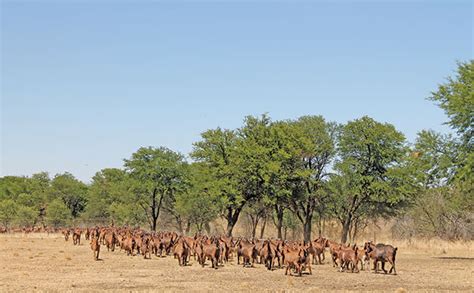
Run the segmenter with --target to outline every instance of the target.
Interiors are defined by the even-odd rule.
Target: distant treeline
[[[341,242],[353,239],[369,222],[382,218],[398,218],[393,232],[399,237],[434,236],[450,239],[473,239],[474,101],[474,62],[459,63],[456,77],[448,78],[429,98],[446,112],[453,134],[442,134],[429,130],[421,130],[413,144],[408,143],[403,134],[390,124],[378,122],[367,116],[343,124],[327,121],[321,116],[304,116],[294,120],[274,121],[267,115],[246,117],[241,127],[233,130],[217,128],[203,132],[199,141],[194,143],[190,162],[181,154],[164,147],[142,147],[128,158],[121,169],[107,168],[96,173],[90,184],[83,184],[70,173],[58,174],[51,179],[47,173],[34,174],[30,177],[7,176],[0,178],[0,224],[7,227],[14,225],[25,226],[41,225],[56,226],[84,223],[127,225],[147,225],[154,231],[160,226],[159,219],[163,213],[172,219],[176,229],[185,233],[205,230],[210,222],[221,216],[226,222],[226,234],[230,236],[241,214],[247,215],[253,227],[251,236],[255,236],[258,223],[271,218],[276,226],[277,237],[282,238],[285,230],[299,224],[303,228],[305,241],[312,238],[311,231],[315,224],[320,232],[322,220],[335,220],[341,224]]]

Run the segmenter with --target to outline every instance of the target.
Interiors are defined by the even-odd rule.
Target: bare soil
[[[90,292],[95,291],[133,292],[138,291],[272,291],[315,291],[386,291],[390,292],[437,291],[466,291],[473,292],[474,258],[470,249],[471,245],[466,249],[443,251],[431,249],[399,247],[397,258],[397,275],[376,274],[368,271],[357,273],[338,272],[328,261],[328,256],[325,264],[313,266],[313,274],[300,277],[285,276],[282,269],[267,271],[263,265],[256,264],[255,268],[244,268],[233,261],[215,270],[208,266],[203,268],[194,261],[188,266],[179,268],[177,260],[172,257],[158,258],[153,256],[151,260],[146,260],[139,256],[127,256],[121,251],[110,252],[102,245],[99,261],[94,261],[88,242],[82,239],[83,243],[79,246],[73,246],[71,240],[67,242],[59,235],[32,234],[28,235],[0,235],[0,292],[14,292],[45,291],[49,292],[80,291]]]

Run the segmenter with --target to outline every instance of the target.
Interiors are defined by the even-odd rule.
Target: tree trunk
[[[256,229],[257,227],[258,221],[252,221],[252,225],[251,238],[255,239],[256,233]]]
[[[358,221],[355,221],[354,225],[353,226],[352,241],[352,243],[355,243],[356,241],[356,239],[358,231]]]
[[[341,238],[341,243],[344,244],[347,242],[347,239],[350,228],[351,222],[351,217],[350,213],[345,219],[343,223],[342,222],[343,228]]]
[[[311,220],[312,220],[310,216],[308,216],[305,221],[304,224],[304,242],[307,243],[311,241],[311,232],[312,225]]]
[[[174,217],[176,218],[178,229],[179,232],[182,233],[184,232],[183,228],[182,219],[178,216]]]
[[[267,217],[264,217],[262,226],[260,230],[260,239],[263,239],[264,234],[267,220]]]
[[[157,226],[157,222],[162,204],[164,193],[160,196],[159,202],[157,204],[156,198],[158,190],[155,188],[152,195],[152,202],[150,206],[151,210],[152,222],[152,230],[155,231],[156,231]]]
[[[238,218],[243,207],[243,205],[233,210],[232,207],[228,207],[227,221],[226,236],[228,237],[232,237],[232,232],[234,227],[237,222]]]
[[[190,220],[187,220],[186,224],[185,235],[189,235],[190,230],[191,228],[191,224]]]
[[[196,226],[198,233],[202,233],[203,227],[203,223],[196,223]]]
[[[158,215],[154,216],[156,215],[152,215],[152,230],[155,231],[156,231],[157,225]]]
[[[205,231],[206,229],[207,234],[211,234],[211,228],[209,224],[210,223],[205,223],[203,224]]]
[[[275,208],[277,220],[275,224],[276,224],[276,227],[278,235],[278,239],[283,239],[282,230],[283,226],[283,222],[284,210],[283,208],[278,206],[279,205],[275,205]],[[285,237],[286,239],[286,236]]]
[[[258,214],[254,215],[250,214],[247,214],[249,221],[250,219],[251,227],[251,238],[255,238],[256,234],[256,230],[259,222],[260,220],[260,218]]]
[[[318,237],[321,237],[322,235],[322,219],[321,215],[319,215],[318,220]]]
[[[322,233],[324,236],[326,225],[326,221],[327,220],[323,219],[322,226]]]

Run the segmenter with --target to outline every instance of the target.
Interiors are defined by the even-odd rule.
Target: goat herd
[[[140,255],[147,259],[151,258],[153,254],[158,257],[173,255],[180,266],[187,266],[192,256],[203,268],[209,260],[212,268],[217,269],[236,255],[238,264],[247,267],[253,267],[256,262],[263,264],[269,271],[278,268],[285,268],[285,274],[296,275],[300,276],[305,272],[312,274],[311,264],[322,264],[325,258],[325,249],[329,250],[333,266],[342,271],[358,272],[363,269],[368,270],[372,259],[374,272],[379,272],[379,262],[382,270],[386,273],[385,262],[391,263],[390,273],[396,274],[395,263],[397,248],[391,245],[375,244],[370,241],[366,242],[363,247],[345,245],[320,237],[308,243],[275,239],[253,239],[218,236],[195,235],[194,237],[182,236],[175,232],[148,232],[141,229],[134,229],[118,227],[95,227],[93,228],[66,228],[61,230],[67,242],[72,235],[73,245],[79,245],[83,234],[86,240],[89,240],[94,259],[98,261],[101,246],[105,246],[108,251],[113,251],[117,248],[130,256]]]

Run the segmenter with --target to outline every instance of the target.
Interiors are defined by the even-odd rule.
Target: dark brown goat
[[[364,248],[367,254],[374,262],[374,269],[376,274],[378,271],[378,262],[382,262],[382,269],[386,274],[385,266],[385,262],[389,262],[392,267],[388,273],[392,273],[392,270],[396,276],[396,272],[395,263],[396,255],[398,248],[391,245],[387,245],[380,243],[376,245],[370,241],[365,243]]]

